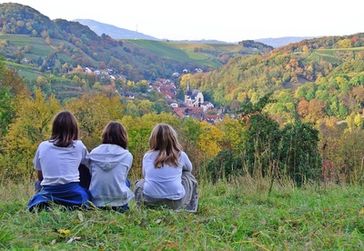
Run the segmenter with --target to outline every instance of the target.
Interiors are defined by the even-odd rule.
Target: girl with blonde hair
[[[197,182],[195,178],[192,174],[192,166],[191,162],[178,141],[176,131],[170,125],[161,123],[155,126],[149,139],[150,150],[144,156],[142,166],[142,171],[144,179],[138,181],[136,185],[135,196],[138,205],[143,204],[147,206],[165,206],[174,209],[184,209],[196,213],[198,204],[197,186]]]

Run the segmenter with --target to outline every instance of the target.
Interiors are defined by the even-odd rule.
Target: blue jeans
[[[63,205],[71,209],[81,207],[88,207],[89,205],[90,195],[88,191],[84,188],[80,186],[79,182],[74,182],[66,184],[49,186],[42,186],[40,191],[35,194],[30,200],[28,204],[28,210],[31,211],[36,207],[40,207],[41,208],[49,206],[49,203],[53,202],[57,204]]]

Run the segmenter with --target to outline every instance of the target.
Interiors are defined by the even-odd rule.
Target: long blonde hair
[[[160,168],[165,164],[169,164],[173,165],[177,167],[179,163],[179,158],[181,150],[182,152],[182,147],[178,141],[176,132],[171,126],[167,124],[162,123],[156,125],[153,130],[150,136],[149,141],[150,151],[159,151],[158,155],[154,163],[156,168]]]

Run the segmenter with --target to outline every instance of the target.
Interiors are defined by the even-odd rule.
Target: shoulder
[[[41,149],[50,148],[48,147],[53,146],[53,143],[47,140],[48,141],[44,141],[42,142],[38,145],[38,149]]]
[[[145,153],[143,159],[145,160],[149,159],[154,158],[156,157],[157,151],[149,151]]]
[[[103,145],[102,144],[94,148],[90,151],[90,155],[93,154],[99,153],[99,152],[103,151]]]
[[[187,154],[183,151],[181,151],[180,154],[180,161],[184,163],[185,163],[188,162],[186,163],[190,162],[190,160]]]
[[[79,148],[86,149],[86,147],[81,140],[75,140],[74,142],[74,146],[77,148]]]
[[[183,159],[189,159],[187,154],[183,151],[181,151],[180,154],[180,158]]]
[[[133,159],[133,155],[131,154],[129,150],[125,149],[126,153],[125,153],[127,157],[127,158],[132,159]]]

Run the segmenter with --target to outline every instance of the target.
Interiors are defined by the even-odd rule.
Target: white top
[[[87,150],[81,140],[75,140],[71,146],[67,147],[59,147],[54,145],[53,142],[48,141],[44,141],[39,145],[34,158],[33,163],[36,170],[42,171],[43,179],[41,183],[42,186],[47,185],[58,185],[65,184],[73,182],[79,182],[79,170],[78,170],[80,163],[87,164],[86,158],[88,154]]]
[[[155,168],[154,162],[157,157],[159,151],[149,151],[144,155],[142,167],[144,179],[145,180],[144,185],[143,193],[148,196],[153,198],[162,199],[178,200],[183,198],[185,195],[185,190],[182,184],[182,171],[192,171],[192,165],[190,160],[185,152],[181,151],[178,166],[165,165],[160,168]]]
[[[90,186],[90,192],[92,196],[92,201],[97,207],[112,206],[122,206],[126,204],[134,197],[134,193],[126,186],[126,180],[130,169],[132,165],[133,157],[129,151],[115,144],[101,144],[90,152],[89,156],[91,177],[92,175]]]

